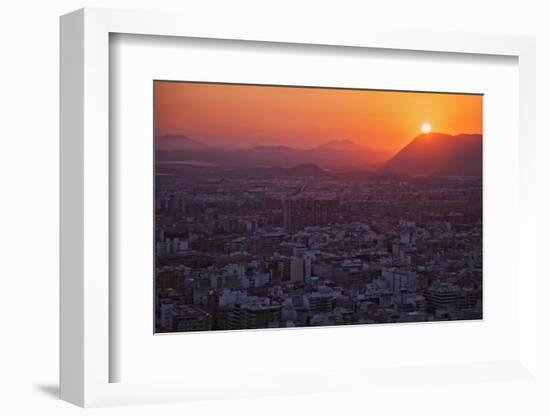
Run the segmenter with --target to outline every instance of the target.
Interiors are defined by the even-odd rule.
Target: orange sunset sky
[[[482,95],[446,94],[313,88],[282,87],[154,81],[156,135],[183,134],[192,139],[216,146],[248,147],[260,145],[271,146],[288,146],[298,148],[312,148],[331,140],[350,140],[358,144],[375,149],[399,150],[420,133],[422,123],[429,123],[433,131],[451,134],[470,133],[482,133]]]

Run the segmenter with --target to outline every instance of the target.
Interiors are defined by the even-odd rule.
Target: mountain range
[[[315,164],[325,169],[343,169],[351,167],[366,169],[373,169],[378,167],[392,156],[392,152],[384,150],[371,149],[357,144],[349,140],[333,140],[311,149],[301,149],[285,146],[257,146],[245,149],[241,148],[229,148],[210,146],[183,135],[165,135],[157,137],[156,143],[157,161],[163,162],[187,160],[192,161],[204,161],[225,166],[252,167],[262,166],[266,167],[277,166],[284,168],[306,164]]]
[[[478,134],[468,134],[452,135],[441,133],[430,133],[417,136],[410,143],[393,155],[388,151],[370,149],[349,140],[333,140],[310,149],[298,149],[286,146],[257,146],[246,149],[213,147],[183,135],[167,135],[157,137],[156,148],[156,160],[162,163],[198,162],[232,169],[247,170],[255,176],[270,177],[284,175],[313,176],[332,171],[362,177],[371,173],[386,175],[432,176],[437,175],[464,175],[481,176],[482,168],[482,136]]]

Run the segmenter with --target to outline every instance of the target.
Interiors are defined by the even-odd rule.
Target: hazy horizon
[[[273,143],[255,142],[250,144],[234,145],[236,144],[227,143],[223,140],[211,140],[207,141],[191,137],[183,132],[175,132],[173,133],[168,133],[156,135],[157,140],[163,137],[176,136],[183,136],[192,141],[214,148],[235,149],[247,150],[262,147],[287,148],[297,150],[313,150],[321,148],[330,144],[347,143],[361,147],[367,150],[379,150],[389,152],[398,152],[400,148],[379,149],[363,145],[349,139],[339,139],[329,140],[310,147],[305,147],[294,144],[284,145],[278,144],[275,138]]]

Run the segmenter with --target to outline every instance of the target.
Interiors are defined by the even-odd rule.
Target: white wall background
[[[543,270],[548,245],[550,203],[548,196],[550,129],[547,122],[550,111],[550,13],[547,1],[523,0],[472,0],[450,1],[441,0],[283,1],[266,1],[104,0],[73,1],[65,0],[6,0],[0,8],[0,143],[0,182],[2,199],[0,206],[0,332],[0,413],[7,415],[30,414],[76,414],[83,410],[56,399],[58,378],[58,63],[58,16],[81,7],[104,7],[175,10],[192,13],[208,24],[208,18],[212,13],[225,15],[229,19],[238,14],[274,19],[284,25],[287,20],[302,22],[305,30],[310,19],[320,20],[329,25],[379,25],[446,30],[536,35],[538,40],[538,139],[540,205],[539,214],[539,268]],[[251,400],[238,400],[92,410],[100,415],[147,414],[160,411],[169,414],[297,414],[301,413],[334,414],[354,413],[409,414],[550,414],[550,404],[541,399],[543,392],[503,382],[482,387],[462,384],[411,389],[410,393],[394,397],[390,386],[383,396],[371,397],[367,390],[362,398],[342,392],[327,395],[260,398]],[[541,331],[546,353],[540,354],[544,365],[548,365],[549,334]],[[549,292],[550,285],[543,280],[537,290],[542,293]],[[539,312],[549,318],[549,307],[542,304]]]

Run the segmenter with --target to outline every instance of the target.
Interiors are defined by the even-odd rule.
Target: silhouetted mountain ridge
[[[482,170],[482,134],[460,134],[455,136],[443,133],[427,133],[416,137],[385,164],[379,171],[410,175],[462,175],[481,176]]]
[[[210,148],[209,146],[201,142],[192,139],[182,134],[170,134],[168,135],[158,136],[157,141],[155,146],[157,150],[164,150],[168,151],[179,150],[206,150]]]

